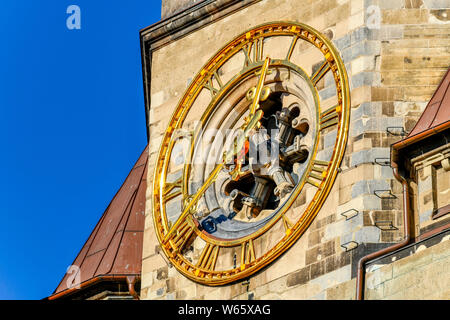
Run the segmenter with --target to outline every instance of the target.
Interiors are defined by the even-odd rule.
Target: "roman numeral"
[[[321,114],[320,117],[320,131],[331,126],[338,124],[339,120],[339,116],[341,112],[341,108],[340,105],[335,105]]]
[[[210,90],[211,96],[213,98],[217,95],[223,86],[223,84],[218,73],[216,69],[213,74],[207,81],[207,83],[203,86],[206,88]],[[213,79],[216,81],[219,86],[219,88],[217,88],[214,86]]]
[[[329,161],[315,160],[313,162],[312,171],[315,171],[321,173],[319,174],[324,174],[322,173],[327,171],[326,170],[328,167],[330,163]]]
[[[165,202],[169,201],[172,199],[177,197],[182,194],[182,189],[181,191],[182,185],[182,178],[180,177],[179,179],[174,182],[170,183],[166,183],[163,189],[163,191],[162,195]],[[174,190],[177,189],[179,190]]]
[[[330,66],[327,60],[324,61],[324,62],[314,74],[312,75],[311,80],[312,81],[314,86],[316,86],[317,82],[321,80],[330,69]]]
[[[251,262],[255,260],[255,252],[252,239],[250,239],[250,240],[241,244],[241,264],[240,266],[241,270],[242,270],[246,269]]]
[[[297,36],[296,35],[293,39],[288,52],[286,58],[286,60],[290,60],[291,57],[296,44],[299,37]]]
[[[244,67],[248,67],[252,64],[263,60],[263,40],[265,40],[261,37],[262,38],[256,39],[251,43],[248,44],[242,48],[244,55],[245,60],[244,63]]]
[[[197,266],[197,275],[200,274],[199,269],[209,270],[210,271],[214,270],[218,255],[219,251],[219,246],[208,243],[207,243],[201,254],[196,266]]]
[[[292,223],[285,215],[284,213],[282,216],[283,222],[285,229],[286,235],[288,235],[289,236],[292,232],[292,228],[293,224]]]
[[[308,183],[318,188],[319,188],[322,181],[326,178],[327,174],[327,170],[329,163],[328,161],[314,160],[313,165],[306,181]]]
[[[172,241],[178,252],[180,251],[186,246],[187,242],[191,237],[194,232],[193,226],[192,228],[187,221],[184,221],[179,227],[177,231],[177,233],[173,233],[173,237]]]

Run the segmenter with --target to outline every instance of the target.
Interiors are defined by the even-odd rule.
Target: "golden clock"
[[[190,279],[206,285],[221,285],[245,278],[271,263],[298,240],[314,219],[327,197],[335,179],[347,142],[350,108],[349,88],[345,67],[337,51],[329,39],[309,26],[291,22],[274,22],[258,26],[243,33],[227,44],[210,59],[190,83],[175,109],[163,138],[156,164],[153,183],[153,222],[162,250],[177,270]]]

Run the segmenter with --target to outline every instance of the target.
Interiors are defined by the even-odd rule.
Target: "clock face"
[[[154,175],[153,194],[153,219],[157,236],[164,254],[181,273],[193,280],[208,285],[221,285],[247,277],[273,261],[297,241],[311,223],[324,203],[334,181],[346,147],[350,108],[349,90],[345,68],[336,50],[328,39],[309,26],[297,23],[275,22],[259,26],[242,34],[226,45],[208,61],[192,81],[176,107],[162,141]]]

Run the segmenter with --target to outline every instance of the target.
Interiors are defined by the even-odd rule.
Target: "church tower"
[[[255,299],[449,299],[450,225],[449,145],[450,137],[450,1],[425,0],[162,0],[162,20],[140,31],[148,145],[129,177],[75,261],[85,275],[76,289],[67,281],[68,273],[51,298],[89,298],[250,300]],[[117,233],[109,233],[107,221],[112,221]]]
[[[417,272],[419,255],[429,257],[425,267],[433,278],[445,272],[441,264],[448,260],[448,205],[446,169],[449,154],[442,152],[433,159],[444,165],[427,170],[419,151],[414,154],[413,164],[405,167],[395,159],[406,154],[401,141],[406,141],[424,126],[428,129],[433,125],[416,123],[450,66],[450,44],[449,3],[445,1],[323,0],[245,0],[163,1],[162,21],[141,31],[142,54],[149,142],[149,168],[142,266],[141,299],[397,299],[410,298],[412,293],[403,283],[413,277],[411,287],[430,288],[434,279],[421,279]],[[250,153],[254,140],[276,142],[279,164],[258,163]],[[440,100],[439,122],[444,124],[441,142],[448,141],[449,101]],[[434,288],[428,297],[448,298],[448,283]],[[279,130],[276,135],[257,135],[264,129]],[[421,118],[436,110],[434,103]],[[435,262],[435,251],[446,252]],[[236,142],[228,145],[226,140],[233,134]],[[446,143],[442,142],[438,150],[446,150]],[[440,180],[433,185],[433,176]]]

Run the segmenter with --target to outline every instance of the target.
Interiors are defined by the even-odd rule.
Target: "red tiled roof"
[[[148,147],[146,147],[121,187],[114,197],[76,258],[72,265],[79,267],[80,284],[91,282],[96,278],[108,276],[139,276],[141,272],[141,265],[145,210],[146,179],[147,171]],[[73,291],[72,289],[73,283],[68,283],[71,279],[76,280],[75,274],[66,274],[50,298],[56,295],[60,296]]]
[[[406,138],[392,145],[394,150],[398,150],[409,145],[450,127],[450,67],[446,73],[443,79],[439,85],[415,126],[411,131]]]

